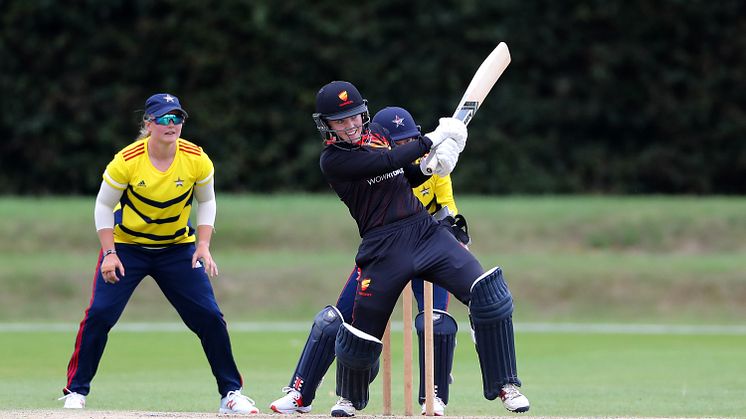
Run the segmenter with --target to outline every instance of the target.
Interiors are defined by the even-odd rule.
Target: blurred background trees
[[[73,2],[0,0],[0,128],[0,194],[93,194],[98,188],[102,171],[115,152],[135,138],[145,99],[151,94],[165,91],[178,95],[191,115],[182,136],[203,146],[217,165],[217,189],[233,192],[328,191],[317,165],[321,142],[311,118],[317,89],[335,78],[352,81],[363,92],[373,112],[391,104],[409,108],[426,131],[435,127],[438,117],[450,114],[478,65],[500,40],[508,43],[514,60],[470,126],[470,143],[461,158],[454,180],[460,193],[605,193],[742,194],[746,192],[746,3],[740,1],[612,0],[559,2],[504,0],[403,1],[383,0],[349,3],[329,0],[303,1],[86,1]]]

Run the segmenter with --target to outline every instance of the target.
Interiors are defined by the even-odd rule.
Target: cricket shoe
[[[434,417],[435,416],[444,416],[444,412],[446,406],[440,398],[436,396],[433,401],[434,410],[433,408]],[[424,402],[421,407],[422,407],[422,412],[421,410],[422,415],[426,415],[426,405]]]
[[[331,412],[331,417],[355,417],[356,410],[351,401],[344,398],[345,397],[340,397],[336,404],[332,407]]]
[[[259,409],[255,406],[255,402],[248,397],[242,394],[240,390],[233,391],[229,391],[225,397],[221,399],[219,413],[238,414],[255,414],[259,413]]]
[[[499,396],[502,401],[505,408],[510,411],[520,413],[528,411],[530,406],[528,399],[519,391],[517,386],[513,384],[506,384],[501,389]]]
[[[57,400],[65,400],[64,407],[66,409],[84,409],[86,402],[86,396],[80,394],[75,392],[71,392],[61,397]]]
[[[309,406],[305,406],[300,392],[290,387],[285,387],[281,390],[286,393],[284,396],[276,400],[270,405],[270,409],[274,412],[284,414],[305,413],[309,413],[313,407]]]

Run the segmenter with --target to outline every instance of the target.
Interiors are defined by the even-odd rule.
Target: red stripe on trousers
[[[82,335],[85,324],[88,317],[88,313],[92,304],[94,298],[96,287],[96,281],[100,267],[102,262],[103,250],[100,250],[96,267],[94,274],[91,296],[88,308],[86,309],[84,317],[80,324],[78,333],[76,338],[74,351],[70,360],[68,367],[67,375],[68,379],[67,384],[67,388],[69,388],[72,382],[74,375],[77,370],[79,353],[82,339]]]

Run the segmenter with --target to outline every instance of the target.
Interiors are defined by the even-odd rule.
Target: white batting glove
[[[455,167],[457,163],[459,155],[459,147],[455,140],[449,138],[441,143],[439,147],[435,151],[438,162],[434,171],[434,174],[443,177],[451,173]]]
[[[452,138],[459,147],[459,153],[464,149],[468,133],[466,126],[461,120],[450,117],[439,118],[439,124],[434,131],[425,134],[433,143],[432,148],[436,148],[448,138]]]

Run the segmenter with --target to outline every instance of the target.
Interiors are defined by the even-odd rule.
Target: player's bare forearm
[[[199,225],[197,228],[197,240],[196,249],[192,261],[192,266],[197,268],[197,262],[200,261],[203,263],[205,270],[210,277],[216,277],[219,273],[217,265],[213,259],[209,250],[211,239],[214,229],[213,225]]]

